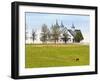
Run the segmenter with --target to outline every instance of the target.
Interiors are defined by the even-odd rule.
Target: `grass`
[[[76,66],[85,65],[89,65],[89,45],[82,45],[76,44],[60,45],[53,45],[55,44],[49,45],[45,45],[47,44],[43,45],[39,44],[40,45],[35,44],[37,45],[31,44],[26,44],[26,48],[25,63],[25,68],[35,68],[39,67],[37,68],[42,67],[52,67],[67,66]],[[79,59],[77,62],[76,59],[79,58]]]

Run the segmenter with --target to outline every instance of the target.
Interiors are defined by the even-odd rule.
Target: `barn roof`
[[[76,33],[80,33],[82,37],[83,37],[82,33],[80,32],[82,31],[77,29],[73,31],[70,29],[68,29],[68,30],[73,37],[75,37]]]

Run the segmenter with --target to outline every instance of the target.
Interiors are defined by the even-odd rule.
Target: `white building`
[[[68,43],[73,43],[74,42],[74,38],[77,32],[81,33],[82,37],[83,36],[81,32],[81,30],[75,29],[74,25],[72,25],[71,29],[67,29],[67,27],[61,26],[61,33],[59,37],[59,41],[58,39],[57,43],[64,43],[63,39],[62,41],[63,35],[64,34],[62,33],[67,32],[68,36],[67,44]],[[32,32],[26,32],[26,44],[31,44],[32,43],[37,44],[41,44],[43,42],[40,40],[41,34],[41,30],[37,30],[36,32],[35,30],[35,34],[36,34],[34,42],[33,43],[32,36]],[[47,41],[47,43],[54,43],[54,41]]]

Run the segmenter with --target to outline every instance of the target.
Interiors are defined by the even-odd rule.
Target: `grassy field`
[[[39,67],[37,68],[42,67],[51,67],[66,66],[76,66],[85,65],[89,65],[89,45],[82,45],[76,44],[60,45],[42,45],[26,44],[26,48],[25,63],[25,68],[35,68]],[[77,59],[79,60],[76,60]]]

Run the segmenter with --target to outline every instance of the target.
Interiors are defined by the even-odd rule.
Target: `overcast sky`
[[[27,12],[25,13],[26,21],[26,27],[27,25],[26,31],[27,29],[30,33],[32,30],[32,29],[36,30],[40,30],[42,25],[42,24],[46,24],[48,27],[49,29],[51,26],[51,25],[56,23],[56,20],[58,20],[58,24],[60,25],[62,20],[63,24],[63,25],[69,29],[71,29],[72,24],[74,24],[74,25],[76,29],[80,29],[82,33],[84,38],[84,42],[89,42],[89,34],[90,30],[89,32],[90,24],[90,16],[86,15],[82,15],[68,14],[57,14],[43,13],[31,13]]]

